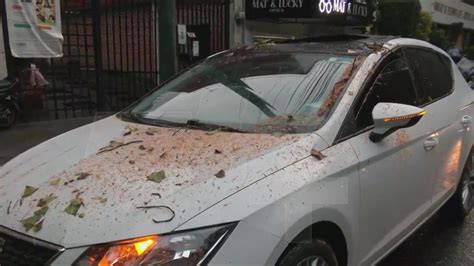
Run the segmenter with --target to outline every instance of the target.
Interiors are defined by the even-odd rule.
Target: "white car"
[[[472,118],[474,114],[474,95],[457,68],[445,52],[425,42],[408,39],[368,36],[340,36],[336,38],[310,39],[246,47],[227,51],[209,58],[166,83],[120,114],[94,123],[54,138],[18,156],[0,169],[0,265],[11,265],[366,265],[376,264],[438,210],[448,220],[461,222],[473,207],[472,144]]]

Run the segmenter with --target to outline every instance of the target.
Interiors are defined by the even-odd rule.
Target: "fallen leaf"
[[[125,130],[122,135],[125,136],[127,136],[131,134],[133,132],[129,129],[125,129]]]
[[[221,150],[215,149],[215,154],[222,154],[222,151]]]
[[[77,180],[83,180],[90,176],[92,174],[85,172],[77,174],[76,173]]]
[[[26,231],[28,232],[29,231],[40,221],[42,217],[38,215],[34,215],[30,217],[23,220],[21,220],[22,225],[24,226]]]
[[[22,224],[25,228],[28,233],[32,228],[34,232],[38,232],[42,227],[43,220],[41,220],[45,214],[46,214],[49,209],[49,206],[45,206],[40,209],[34,212],[34,215],[21,221]]]
[[[24,192],[22,196],[22,198],[25,198],[30,196],[36,192],[39,189],[31,186],[25,186]]]
[[[49,208],[48,206],[45,206],[41,208],[34,212],[34,215],[38,215],[42,217],[43,216],[48,212]]]
[[[224,170],[220,170],[220,171],[215,174],[215,175],[217,178],[221,178],[225,177],[225,171]]]
[[[147,152],[150,153],[154,151],[154,148],[152,147],[148,149]]]
[[[131,160],[130,159],[129,164],[133,164],[131,165],[135,164],[135,161]]]
[[[55,186],[59,185],[59,184],[61,180],[58,176],[57,178],[54,178],[49,181],[49,185],[51,186]]]
[[[144,145],[140,145],[139,148],[141,150],[146,150],[146,147]]]
[[[75,198],[71,200],[69,204],[64,210],[66,213],[71,215],[76,216],[77,213],[79,209],[83,204],[83,203],[82,199],[78,198]]]
[[[100,200],[100,203],[106,203],[107,202],[107,198],[104,198]]]
[[[157,129],[155,128],[149,128],[146,130],[146,134],[148,135],[152,135],[151,136],[155,134],[157,131]]]
[[[82,213],[77,216],[82,219],[83,217],[84,219],[85,215],[86,214]]]
[[[156,172],[148,176],[147,179],[156,183],[159,183],[165,179],[166,177],[164,170],[160,170],[162,171]]]
[[[161,159],[162,159],[166,157],[167,153],[168,152],[164,152],[159,156],[160,158]]]
[[[280,137],[284,136],[284,133],[280,132],[276,132],[272,133],[272,136],[276,137]]]
[[[45,197],[40,199],[37,205],[37,207],[41,207],[48,206],[50,202],[51,202],[57,198],[58,197],[53,196],[53,194],[51,194]]]
[[[319,160],[322,160],[328,156],[323,155],[319,150],[313,149],[311,151],[311,155]]]
[[[45,219],[44,218],[42,219],[32,227],[33,231],[34,232],[36,233],[40,231],[42,228],[43,223]]]

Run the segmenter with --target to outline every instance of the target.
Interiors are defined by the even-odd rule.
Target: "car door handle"
[[[472,121],[472,117],[468,115],[464,115],[466,116],[463,116],[461,120],[461,124],[466,125],[470,124]]]
[[[434,137],[430,137],[424,141],[424,145],[423,145],[425,150],[427,151],[431,151],[433,149],[439,144],[439,140],[438,139]]]

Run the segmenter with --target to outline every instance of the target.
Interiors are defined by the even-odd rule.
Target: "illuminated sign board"
[[[246,15],[247,19],[263,19],[306,18],[327,19],[335,17],[347,18],[349,20],[356,20],[362,23],[363,22],[371,21],[373,18],[375,9],[375,0],[246,0]]]

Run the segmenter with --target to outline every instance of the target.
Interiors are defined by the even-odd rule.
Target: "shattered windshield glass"
[[[128,112],[130,116],[141,122],[162,125],[182,126],[191,125],[213,125],[205,129],[230,129],[241,132],[266,133],[306,133],[314,131],[320,127],[331,110],[353,72],[355,57],[347,55],[339,55],[323,53],[259,52],[244,52],[232,51],[209,59],[193,67],[169,82],[143,100]]]

